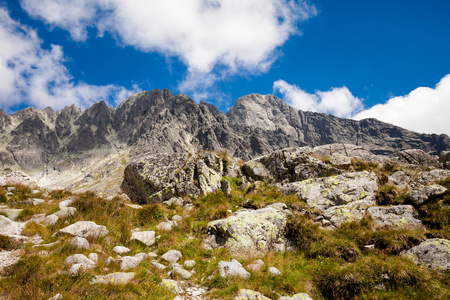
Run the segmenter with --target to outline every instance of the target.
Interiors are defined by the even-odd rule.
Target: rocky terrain
[[[128,162],[150,155],[175,153],[179,154],[196,153],[202,150],[221,151],[230,156],[245,160],[249,160],[286,147],[313,147],[332,143],[353,144],[377,154],[396,156],[399,150],[420,149],[430,154],[439,154],[442,150],[450,150],[450,140],[447,135],[421,134],[372,119],[358,121],[339,118],[324,114],[296,110],[274,96],[253,94],[238,99],[232,108],[225,115],[212,105],[202,102],[198,104],[184,94],[174,95],[168,90],[153,90],[132,95],[116,108],[109,107],[103,102],[96,103],[84,111],[72,105],[56,112],[50,107],[43,110],[27,108],[10,115],[0,110],[0,158],[1,172],[24,171],[42,187],[55,188],[68,188],[78,191],[96,190],[113,194],[119,192],[117,187],[122,183],[124,169]]]
[[[134,159],[129,163],[121,162],[123,174],[119,193],[113,197],[91,192],[76,193],[67,189],[48,190],[39,186],[32,177],[20,172],[9,172],[0,179],[0,298],[8,299],[284,299],[448,299],[450,295],[450,154],[444,150],[438,157],[419,149],[402,150],[395,156],[378,155],[361,146],[349,144],[332,144],[282,148],[267,153],[249,160],[231,156],[225,151],[170,151],[166,153],[138,150],[144,135],[140,135],[128,154]],[[270,125],[260,125],[269,131]],[[149,138],[157,132],[147,132]],[[130,127],[129,137],[134,135]]]

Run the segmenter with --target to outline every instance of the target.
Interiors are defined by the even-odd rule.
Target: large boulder
[[[258,210],[241,209],[232,216],[208,223],[208,232],[203,245],[204,249],[213,249],[221,247],[225,247],[238,256],[250,253],[273,250],[282,252],[286,250],[285,227],[287,218],[291,213],[283,203],[277,203]]]
[[[450,241],[448,240],[435,238],[427,240],[416,246],[407,251],[404,255],[412,260],[416,263],[424,267],[435,269],[446,270],[450,270]]]
[[[375,204],[375,201],[371,198],[365,200],[360,200],[348,203],[348,204],[329,207],[323,211],[322,215],[327,222],[330,223],[322,222],[322,224],[325,227],[332,226],[337,227],[343,224],[343,223],[360,221],[365,215],[368,208]]]
[[[416,179],[409,184],[410,188],[414,189],[415,188],[427,185],[432,184],[445,179],[450,176],[450,170],[435,169],[435,170],[428,171],[419,173],[419,174]]]
[[[410,191],[406,194],[406,198],[413,202],[414,204],[419,205],[420,205],[432,198],[440,196],[447,192],[447,189],[441,185],[435,184],[436,185],[423,186],[411,191]]]
[[[373,206],[367,209],[368,216],[371,216],[374,221],[377,225],[381,227],[388,226],[392,228],[408,228],[415,227],[422,228],[422,222],[416,217],[417,215],[414,209],[411,205],[397,205],[399,206],[381,207]]]
[[[347,173],[330,177],[310,179],[302,181],[291,183],[281,188],[281,191],[286,195],[294,194],[307,203],[309,207],[323,211],[331,207],[348,204],[359,200],[374,201],[376,192],[378,189],[378,179],[374,172],[361,171],[363,172]]]
[[[195,198],[201,195],[217,191],[221,188],[221,179],[224,174],[222,158],[217,153],[211,152],[203,152],[193,155],[188,153],[176,154],[161,154],[150,156],[137,162],[132,162],[126,168],[124,174],[124,180],[122,184],[122,188],[132,201],[140,203],[154,203],[166,201],[174,197],[190,197]]]
[[[418,149],[410,149],[408,150],[399,151],[399,154],[398,152],[400,162],[417,165],[422,167],[426,167],[439,168],[441,167],[437,156],[428,154],[422,150]]]
[[[290,182],[323,176],[328,176],[341,173],[340,171],[318,159],[308,155],[310,148],[306,147],[302,148],[297,148],[291,147],[275,151],[268,155],[246,162],[243,166],[243,171],[250,177],[255,180],[263,180],[271,182],[277,182],[286,181]]]
[[[323,145],[312,148],[312,155],[319,158],[328,157],[333,164],[340,165],[350,164],[352,158],[357,158],[366,161],[374,162],[378,163],[382,163],[386,160],[383,156],[379,156],[374,154],[368,150],[360,146],[355,145],[351,144],[345,144],[335,143],[333,144]],[[340,161],[343,163],[335,163]]]

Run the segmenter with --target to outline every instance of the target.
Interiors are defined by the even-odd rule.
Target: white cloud
[[[316,8],[304,0],[152,0],[145,1],[135,0],[41,0],[21,0],[22,7],[32,16],[43,20],[53,26],[57,26],[69,31],[74,40],[85,40],[87,36],[87,27],[96,27],[100,36],[105,32],[109,32],[116,37],[118,42],[123,45],[129,45],[146,52],[158,52],[168,56],[177,56],[188,67],[185,82],[180,83],[180,90],[191,91],[205,90],[211,86],[211,79],[221,78],[223,74],[254,73],[267,71],[277,56],[277,48],[283,45],[290,36],[299,33],[298,23],[316,15]],[[206,79],[205,83],[193,84],[192,78],[197,78],[196,82]],[[213,72],[221,74],[217,77],[207,76]]]
[[[81,82],[76,84],[64,64],[64,56],[62,48],[56,45],[52,45],[51,49],[41,49],[42,42],[37,36],[36,31],[13,20],[5,9],[0,8],[0,104],[3,108],[8,109],[22,103],[40,108],[51,106],[57,110],[67,105],[75,104],[84,108],[99,100],[109,100],[116,101],[117,96],[123,97],[135,91],[137,87],[130,91],[122,87],[114,85],[99,86],[91,85]]]
[[[355,119],[374,118],[406,128],[415,131],[423,133],[435,133],[439,134],[444,133],[450,136],[450,123],[449,119],[450,105],[450,74],[448,74],[437,84],[435,88],[421,87],[417,88],[409,93],[408,95],[395,97],[390,99],[385,104],[378,104],[354,116]]]
[[[316,91],[313,95],[304,91],[299,87],[295,85],[292,85],[283,80],[279,80],[273,83],[274,92],[280,92],[283,96],[283,100],[290,105],[297,109],[331,114],[336,116],[348,118],[362,110],[363,106],[361,99],[354,97],[347,87],[333,88],[329,91]]]

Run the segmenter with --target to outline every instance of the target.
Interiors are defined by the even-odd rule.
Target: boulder
[[[151,263],[155,268],[159,270],[163,270],[166,269],[166,266],[162,264],[155,261],[152,261]]]
[[[74,215],[76,212],[77,211],[76,208],[72,207],[66,207],[64,208],[59,210],[59,211],[53,214],[60,218],[67,218]]]
[[[149,247],[153,245],[155,242],[155,231],[140,231],[136,232],[132,232],[131,239],[130,238],[131,241],[134,240],[138,241],[144,244]]]
[[[402,255],[407,257],[416,263],[424,267],[429,268],[443,270],[450,270],[450,241],[443,239],[436,238],[427,240],[416,246],[412,248]]]
[[[305,152],[305,148],[296,148],[292,147],[275,151],[268,155],[257,158],[247,162],[243,165],[243,171],[254,180],[260,180],[272,182],[277,182],[286,181],[290,182],[314,178],[321,176],[327,176],[340,173],[341,171],[323,162],[319,159],[310,156]]]
[[[270,298],[266,297],[262,294],[258,292],[252,290],[244,289],[240,289],[237,296],[233,299],[236,300],[270,300]]]
[[[76,236],[71,239],[70,244],[73,247],[79,249],[89,249],[89,243],[85,238]]]
[[[94,284],[113,284],[115,285],[120,284],[124,284],[128,283],[135,277],[135,273],[133,272],[116,272],[111,274],[103,275],[98,275],[89,283]]]
[[[427,185],[429,185],[445,179],[450,176],[450,170],[435,169],[430,171],[422,172],[418,175],[417,179],[411,182],[410,186],[412,189]]]
[[[156,230],[161,231],[171,231],[174,224],[172,221],[165,221],[158,224],[157,223]]]
[[[302,181],[291,183],[281,188],[282,193],[286,195],[294,194],[307,203],[309,207],[321,210],[325,210],[331,207],[341,205],[345,205],[355,201],[363,200],[368,201],[374,201],[376,192],[378,189],[378,179],[374,172],[363,171],[362,172],[348,173],[330,177],[310,179]]]
[[[413,207],[410,205],[397,205],[399,206],[381,207],[373,206],[367,209],[368,215],[370,215],[377,225],[381,227],[388,226],[394,228],[402,228],[417,227],[422,228],[423,226],[421,221],[416,218],[416,214]]]
[[[46,216],[45,221],[44,219],[45,224],[50,225],[54,225],[58,222],[59,218],[56,214],[52,214],[48,216]]]
[[[161,282],[161,286],[167,290],[175,294],[177,294],[181,292],[181,289],[178,284],[175,280],[167,279],[163,279]]]
[[[408,192],[406,195],[406,198],[411,201],[416,205],[420,205],[428,201],[429,199],[443,195],[448,190],[444,187],[436,184],[436,185],[423,186],[421,187]]]
[[[398,153],[400,162],[417,165],[423,167],[425,167],[440,168],[440,164],[437,156],[431,155],[419,149],[408,149],[410,150],[406,150],[400,151]]]
[[[68,234],[74,236],[78,236],[86,238],[99,238],[105,236],[109,233],[105,226],[98,225],[94,222],[90,221],[80,221],[59,230],[59,233],[64,234]]]
[[[69,266],[71,266],[75,264],[83,264],[93,266],[95,266],[96,263],[95,262],[84,255],[82,254],[75,254],[71,256],[70,256],[65,259],[65,264]]]
[[[13,235],[19,235],[22,233],[24,225],[13,221],[6,217],[2,215],[0,215],[0,234],[8,236]]]
[[[367,200],[360,200],[348,203],[349,204],[334,206],[330,207],[323,211],[322,216],[330,223],[327,225],[331,225],[337,227],[343,224],[343,223],[360,221],[366,213],[366,209],[376,204],[372,198]],[[327,227],[325,223],[322,226]]]
[[[351,144],[347,144],[333,143],[335,144],[330,144],[318,146],[312,149],[312,155],[319,158],[329,157],[332,164],[339,165],[351,164],[351,158],[357,158],[366,161],[379,163],[383,163],[385,159],[381,156],[378,156],[363,147]],[[341,164],[337,163],[333,162],[333,160],[338,160]],[[347,162],[350,161],[350,163]]]
[[[439,158],[439,162],[441,163],[444,168],[450,170],[450,151],[442,151]]]
[[[96,264],[98,261],[98,254],[96,253],[90,253],[88,256],[88,258],[95,262]]]
[[[219,270],[221,277],[225,278],[228,277],[238,277],[243,278],[245,279],[250,277],[250,273],[244,269],[242,265],[237,261],[237,260],[233,259],[229,262],[225,261],[220,261],[218,264]]]
[[[232,216],[208,223],[208,227],[207,236],[204,241],[203,247],[206,249],[213,249],[221,247],[225,247],[230,250],[233,254],[240,256],[246,253],[253,253],[272,250],[284,252],[286,248],[285,229],[287,218],[291,213],[284,203],[277,203],[258,210],[241,209]]]
[[[280,272],[277,268],[273,267],[270,267],[269,269],[269,273],[271,273],[273,275],[282,275],[281,270]]]
[[[190,272],[179,267],[174,267],[171,273],[170,274],[171,277],[176,276],[178,276],[184,279],[188,279],[193,275]]]
[[[134,257],[130,256],[127,256],[120,258],[120,268],[123,270],[128,270],[134,268],[136,268],[140,263],[140,262],[144,260],[147,256],[143,253],[139,253],[138,255],[137,253]],[[144,254],[145,255],[139,255],[142,254]]]
[[[94,265],[82,263],[77,263],[75,264],[74,264],[69,268],[68,273],[73,276],[77,274],[83,270],[90,270],[94,268],[96,266]]]
[[[169,262],[174,263],[175,263],[182,258],[182,253],[176,250],[169,250],[161,256],[162,259]]]
[[[175,154],[160,154],[147,157],[137,162],[130,163],[126,168],[124,174],[124,180],[122,184],[122,189],[130,198],[134,202],[141,203],[152,203],[163,202],[174,197],[187,197],[196,198],[202,194],[206,194],[217,191],[221,188],[221,181],[224,174],[222,158],[217,153],[211,152],[204,152],[193,155],[189,153]]]

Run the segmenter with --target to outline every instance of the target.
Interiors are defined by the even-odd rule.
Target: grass
[[[183,255],[181,262],[190,259],[196,260],[195,271],[189,282],[208,287],[207,297],[214,299],[232,299],[240,289],[245,288],[257,291],[272,299],[305,292],[315,299],[449,299],[450,273],[436,272],[419,267],[399,254],[430,237],[450,237],[449,228],[450,212],[447,195],[419,207],[419,213],[427,230],[417,230],[378,228],[369,217],[365,217],[359,222],[345,223],[335,230],[331,231],[320,228],[315,222],[305,203],[294,196],[285,196],[277,189],[267,184],[253,184],[250,189],[243,188],[242,182],[233,178],[227,178],[233,190],[228,198],[221,191],[193,200],[193,209],[187,212],[178,207],[159,204],[142,205],[142,209],[133,209],[123,204],[119,198],[108,200],[90,192],[76,195],[76,199],[71,206],[77,209],[76,214],[51,226],[44,226],[31,221],[27,223],[24,234],[31,236],[37,234],[43,237],[44,243],[59,242],[49,248],[24,246],[25,255],[18,263],[4,270],[0,285],[0,295],[6,295],[13,299],[47,299],[60,292],[65,299],[173,299],[175,295],[164,289],[160,281],[167,276],[167,270],[159,271],[152,266],[150,258],[145,260],[134,270],[136,276],[130,283],[123,285],[89,285],[94,275],[111,273],[120,271],[119,262],[106,266],[106,260],[109,256],[118,257],[111,251],[114,246],[121,245],[130,248],[132,254],[153,251],[160,255],[171,249],[179,250]],[[226,217],[246,204],[258,208],[277,202],[284,202],[295,212],[286,225],[287,238],[296,246],[297,251],[281,253],[269,252],[257,256],[239,257],[239,261],[246,267],[259,258],[266,263],[259,272],[252,272],[250,279],[221,278],[218,271],[218,261],[233,259],[226,249],[204,250],[202,245],[208,222]],[[88,239],[92,247],[88,250],[77,250],[70,246],[70,237],[52,236],[61,228],[81,220],[90,221],[106,226],[109,231],[108,236],[100,239]],[[156,232],[159,238],[151,248],[130,241],[131,231],[136,228],[143,230],[154,230],[159,222],[169,219],[176,214],[184,218],[171,232]],[[88,255],[95,251],[99,257],[99,262],[93,270],[83,272],[76,276],[70,276],[64,273],[67,269],[64,265],[65,258],[76,253]],[[67,198],[71,193],[62,190],[50,193],[49,197],[55,200],[53,204],[24,209],[21,219],[25,220],[35,213],[48,213],[57,211],[58,202]],[[383,184],[376,198],[379,204],[402,204],[402,190]],[[360,169],[368,168],[385,175],[396,170],[382,170],[380,166],[353,162]],[[19,247],[10,239],[0,235],[0,249],[11,250]],[[25,188],[19,188],[15,199],[33,197]],[[269,267],[276,267],[283,275],[273,277],[269,272]],[[366,247],[373,244],[373,249]]]

